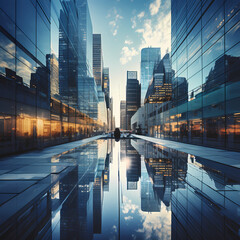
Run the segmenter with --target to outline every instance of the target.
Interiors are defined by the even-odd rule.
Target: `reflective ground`
[[[181,152],[141,140],[122,140],[118,142],[110,140],[98,140],[56,156],[43,159],[41,166],[29,167],[20,167],[11,173],[0,175],[0,223],[1,239],[104,239],[240,239],[240,171],[236,169],[225,166]],[[5,217],[14,209],[16,213]],[[30,189],[36,189],[27,195],[26,192]],[[36,196],[28,201],[36,191]],[[24,199],[25,205],[19,206]],[[39,187],[46,186],[41,191]],[[13,173],[15,178],[12,183]],[[51,167],[50,171],[46,166]]]

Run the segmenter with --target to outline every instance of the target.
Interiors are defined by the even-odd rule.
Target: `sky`
[[[139,82],[140,80],[140,71],[141,49],[147,47],[161,47],[161,56],[163,57],[167,51],[171,51],[171,0],[88,0],[93,27],[93,33],[98,33],[102,34],[102,43],[104,67],[109,67],[110,75],[110,94],[113,98],[114,107],[113,107],[116,120],[116,126],[120,126],[120,100],[126,100],[126,85],[127,71],[137,71]]]

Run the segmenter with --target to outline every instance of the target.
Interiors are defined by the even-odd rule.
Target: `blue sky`
[[[113,97],[114,105],[114,114],[116,117],[116,125],[119,126],[120,100],[125,99],[126,85],[126,72],[129,70],[134,70],[138,71],[138,78],[140,81],[140,60],[141,62],[140,52],[142,48],[151,46],[154,47],[160,47],[162,56],[166,53],[167,49],[171,51],[171,28],[171,0],[88,0],[93,26],[93,33],[102,33],[103,57],[105,67],[109,67],[111,80],[111,96]]]

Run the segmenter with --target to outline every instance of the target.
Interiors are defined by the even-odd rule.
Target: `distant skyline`
[[[140,82],[140,71],[141,49],[145,47],[161,47],[162,56],[165,55],[166,51],[171,51],[171,0],[88,0],[93,26],[93,33],[98,33],[102,34],[102,42],[104,65],[105,67],[109,67],[111,85],[110,94],[113,98],[114,108],[114,114],[116,118],[116,126],[120,126],[120,100],[125,100],[126,88],[127,71],[138,71],[138,79]]]

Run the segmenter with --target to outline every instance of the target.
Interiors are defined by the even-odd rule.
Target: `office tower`
[[[149,85],[144,101],[144,103],[161,103],[172,100],[172,72],[170,58],[169,54],[166,54],[160,62],[155,64],[155,66],[153,70],[153,74],[152,79]]]
[[[78,66],[78,102],[79,110],[91,117],[97,120],[98,116],[98,96],[96,82],[94,81],[93,74],[92,64],[93,54],[92,23],[91,19],[87,0],[77,0],[78,20],[78,30],[79,44],[78,51],[79,55]]]
[[[109,100],[110,94],[110,81],[109,72],[109,68],[103,68],[103,92],[104,90],[106,100],[107,108],[109,108],[109,104],[110,104],[109,102],[110,98]]]
[[[79,111],[79,86],[79,63],[86,60],[81,58],[87,55],[88,66],[92,64],[91,56],[92,46],[90,42],[92,38],[91,31],[86,30],[87,37],[79,31],[80,18],[84,18],[84,14],[78,9],[78,4],[85,1],[44,1],[19,0],[7,3],[1,0],[0,9],[0,36],[1,40],[0,47],[1,64],[0,69],[0,117],[1,121],[0,142],[0,155],[19,152],[75,140],[91,135],[94,128],[98,131],[102,131],[101,122],[96,126],[94,121],[85,112]],[[97,90],[94,86],[94,78],[84,81],[91,85],[87,87],[93,92],[86,92],[88,96],[93,97]],[[86,39],[86,54],[80,54],[79,48],[83,46],[84,41],[80,38]],[[84,26],[90,26],[89,15],[85,10],[88,21]]]
[[[102,76],[103,64],[102,49],[101,34],[93,34],[93,72],[94,78],[96,82],[97,86],[101,86],[102,88]]]
[[[126,95],[126,128],[127,130],[131,130],[131,118],[138,109],[140,107],[141,89],[141,85],[140,85],[138,80],[137,79],[137,71],[127,71],[127,76]]]
[[[98,120],[105,126],[105,130],[107,130],[107,106],[105,96],[105,94],[103,90],[103,62],[102,49],[101,34],[93,34],[93,75],[97,86],[98,98],[99,101],[98,106]]]
[[[122,130],[126,130],[126,101],[122,100],[120,103],[120,129]]]
[[[236,129],[240,129],[240,115],[236,114],[240,109],[239,103],[240,91],[236,91],[239,81],[240,68],[238,67],[240,56],[239,52],[240,48],[239,36],[237,30],[240,22],[235,18],[239,14],[240,6],[238,1],[206,1],[204,2],[172,0],[172,43],[172,67],[175,73],[174,83],[177,88],[178,116],[173,122],[178,123],[179,127],[178,137],[179,141],[185,141],[196,144],[217,147],[232,149],[239,149],[240,145],[240,132]],[[186,96],[185,86],[188,86],[188,99]],[[181,91],[184,95],[180,94]]]
[[[160,60],[161,58],[161,52],[160,48],[153,48],[149,47],[147,48],[143,48],[141,51],[141,76],[140,80],[141,86],[141,104],[145,103],[144,102],[144,99],[150,82],[152,78],[153,70],[156,62]]]
[[[71,107],[78,108],[78,75],[77,77],[78,71],[78,34],[77,36],[78,30],[78,24],[77,26],[78,19],[76,9],[76,5],[69,2],[65,2],[65,6],[68,12],[72,12],[66,16],[66,12],[62,9],[60,10],[59,33],[59,84],[60,96],[62,100],[65,104],[69,104]]]

